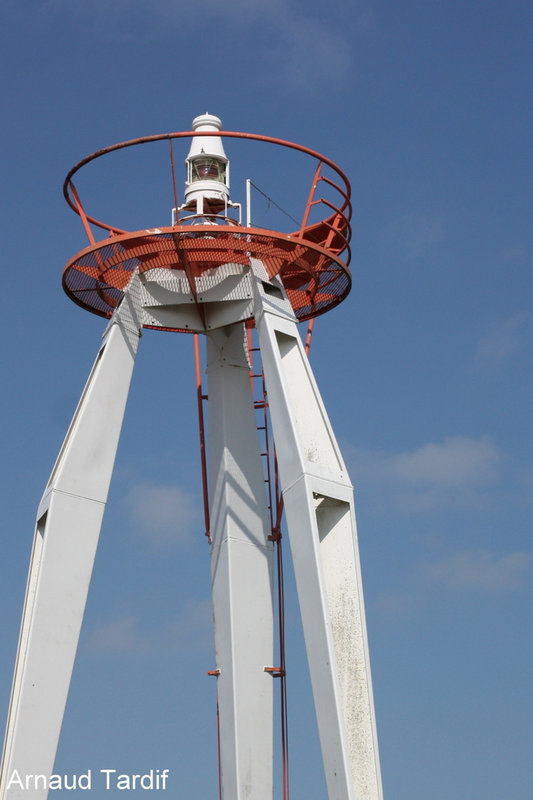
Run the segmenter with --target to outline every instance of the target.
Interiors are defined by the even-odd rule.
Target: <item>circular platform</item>
[[[168,288],[172,284],[174,292],[189,296],[196,305],[210,301],[212,296],[204,288],[221,281],[226,274],[246,276],[257,260],[262,263],[269,280],[279,275],[298,320],[306,320],[328,311],[342,301],[350,291],[351,277],[348,269],[351,207],[349,183],[339,168],[323,156],[302,146],[270,137],[234,132],[218,132],[220,136],[250,139],[300,151],[314,159],[311,187],[306,187],[307,203],[300,230],[288,234],[263,228],[246,227],[216,213],[203,220],[177,219],[173,226],[129,232],[100,221],[86,214],[71,179],[81,167],[105,154],[135,145],[197,135],[193,132],[180,132],[124,142],[93,154],[74,167],[65,179],[64,190],[66,199],[82,220],[91,244],[68,262],[63,272],[63,288],[78,305],[101,316],[111,317],[134,273],[138,273],[143,281],[160,282]],[[145,326],[173,330],[192,330],[190,326],[176,327],[146,319]],[[96,242],[91,229],[96,226],[109,233],[102,241]],[[334,203],[320,194],[323,187],[338,199]],[[317,220],[316,208],[324,212]],[[334,179],[324,174],[327,168]],[[174,181],[174,165],[172,159],[172,177]]]

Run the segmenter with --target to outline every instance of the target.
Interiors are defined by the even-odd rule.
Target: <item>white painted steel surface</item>
[[[207,354],[209,427],[208,436],[212,590],[215,628],[216,667],[220,672],[217,683],[220,723],[221,774],[224,797],[234,800],[253,800],[257,798],[273,798],[273,677],[263,669],[273,666],[273,598],[272,569],[273,543],[267,539],[271,531],[251,388],[244,326],[239,323],[210,333],[207,337]]]
[[[240,300],[235,304],[235,284],[225,279],[209,295],[210,319],[217,327],[206,334],[209,404],[208,437],[212,591],[214,608],[217,682],[221,729],[221,766],[225,798],[233,800],[268,800],[272,799],[273,676],[263,669],[273,665],[272,541],[247,358],[243,316],[253,303],[266,384],[323,756],[329,800],[381,800],[382,794],[354,510],[352,487],[299,336],[294,315],[278,278],[269,282],[262,262],[251,258],[251,270],[236,277]],[[19,786],[5,792],[6,779],[17,769],[20,775],[51,774],[113,465],[142,323],[146,320],[147,288],[135,275],[113,317],[39,507],[3,759],[1,800],[23,800],[27,795]],[[151,313],[158,313],[160,303],[175,325],[182,312],[182,297],[172,284],[153,291]],[[33,800],[46,800],[46,790],[32,792]],[[164,290],[164,303],[155,295]]]
[[[223,203],[226,207],[229,200],[229,161],[225,154],[222,137],[214,136],[192,136],[190,149],[186,159],[187,173],[187,180],[185,186],[185,202],[182,209],[196,207],[196,214],[204,214],[204,201],[218,201]],[[221,121],[218,117],[206,113],[195,118],[192,123],[193,131],[204,132],[213,132],[220,131],[222,127]],[[206,162],[211,161],[219,167],[214,176],[208,177],[204,180],[199,180],[198,176],[194,174],[195,164]]]
[[[322,750],[329,800],[381,800],[382,792],[356,529],[352,487],[301,341],[293,312],[280,281],[262,282],[260,268],[256,264],[255,315],[266,383],[293,561]]]
[[[1,800],[23,800],[29,794],[16,783],[8,790],[7,785],[15,769],[24,781],[26,775],[51,775],[53,767],[89,585],[140,333],[138,320],[139,286],[136,276],[108,326],[99,352],[39,506],[3,753],[0,790]],[[31,789],[31,800],[45,800],[47,789]]]

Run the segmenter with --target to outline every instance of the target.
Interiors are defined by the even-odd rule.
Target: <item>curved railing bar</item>
[[[83,159],[71,168],[63,183],[63,194],[68,204],[77,214],[81,216],[79,209],[70,195],[69,189],[72,185],[72,178],[85,165],[98,158],[121,149],[127,148],[142,144],[179,138],[191,138],[195,136],[217,136],[231,138],[237,138],[263,142],[296,150],[312,157],[331,168],[342,180],[346,188],[345,192],[326,178],[320,178],[328,181],[344,198],[344,203],[340,209],[335,207],[336,211],[341,213],[349,226],[349,220],[344,213],[344,208],[349,207],[351,217],[351,204],[349,199],[351,191],[351,187],[348,179],[341,169],[329,158],[305,146],[285,140],[260,134],[231,131],[185,131],[160,134],[128,140],[101,149]],[[85,213],[86,220],[92,224],[111,233],[115,233],[123,230],[101,221]],[[312,192],[317,188],[315,184]]]
[[[330,228],[335,230],[338,235],[345,239],[347,244],[351,236],[351,224],[347,217],[339,212],[338,208],[331,202],[321,197],[316,203],[321,203],[333,209],[336,213],[325,219],[315,224],[321,225],[325,225]],[[336,228],[330,221],[330,220],[339,218],[340,216],[344,221],[346,225],[342,228]],[[349,236],[345,236],[343,231],[347,229]]]
[[[350,196],[338,185],[333,181],[326,176],[320,175],[319,180],[323,181],[333,187],[337,191],[344,197],[345,201],[344,205],[339,208],[339,209],[347,219],[348,221],[351,220],[352,212],[352,206]],[[349,214],[345,214],[344,209],[349,206]]]

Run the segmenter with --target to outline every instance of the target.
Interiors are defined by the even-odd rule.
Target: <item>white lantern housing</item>
[[[219,213],[222,209],[226,208],[229,202],[229,161],[225,154],[221,136],[194,136],[192,140],[190,150],[185,162],[187,170],[187,177],[185,187],[185,202],[182,208],[194,210],[199,214]],[[221,120],[217,117],[206,113],[195,118],[192,123],[193,130],[198,132],[207,131],[220,131],[222,126]]]

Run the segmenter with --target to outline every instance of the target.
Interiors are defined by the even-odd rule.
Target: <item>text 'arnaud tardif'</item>
[[[169,770],[151,769],[143,774],[132,774],[120,773],[115,769],[102,769],[94,771],[90,769],[83,773],[68,775],[53,774],[49,776],[41,774],[34,774],[22,775],[14,769],[7,784],[7,789],[17,787],[22,790],[34,791],[38,789],[55,790],[91,790],[95,788],[107,790],[115,789],[122,790],[133,790],[140,789],[152,791],[166,789],[169,776]]]

